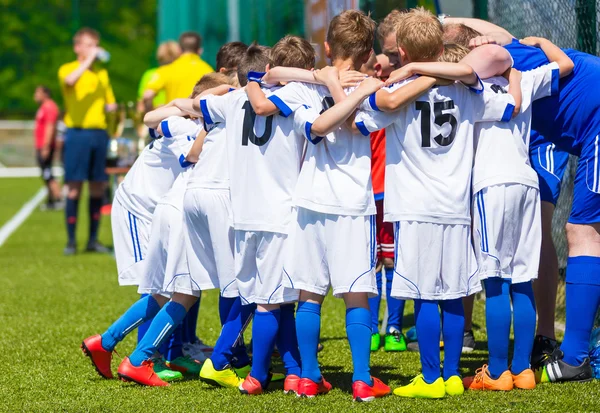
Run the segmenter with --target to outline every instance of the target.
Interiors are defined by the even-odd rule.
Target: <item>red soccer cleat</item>
[[[85,355],[90,358],[97,372],[103,377],[109,379],[115,378],[114,377],[111,370],[112,352],[106,350],[102,347],[100,335],[94,335],[83,340],[83,341],[80,347]]]
[[[391,393],[391,389],[378,378],[372,377],[373,383],[372,387],[366,383],[362,381],[357,381],[353,382],[352,386],[353,392],[353,399],[358,402],[368,402],[372,401],[376,398],[381,398]]]
[[[239,389],[242,394],[253,395],[259,395],[263,393],[263,388],[260,382],[249,374],[239,386]]]
[[[289,394],[290,392],[294,393],[298,396],[298,391],[299,381],[301,380],[299,376],[291,374],[285,377],[284,386],[284,392],[285,394]]]
[[[138,367],[132,365],[128,357],[125,357],[118,368],[118,375],[120,379],[126,382],[132,381],[140,385],[153,386],[169,386],[169,384],[161,379],[155,374],[153,362],[150,360],[146,360]]]
[[[332,388],[331,384],[325,380],[323,376],[321,376],[321,380],[319,382],[315,382],[307,378],[303,378],[299,380],[298,386],[298,390],[297,394],[300,398],[302,396],[311,398],[321,394],[325,394],[329,392]]]

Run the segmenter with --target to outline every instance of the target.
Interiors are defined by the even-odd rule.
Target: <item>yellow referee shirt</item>
[[[177,98],[184,98],[189,97],[192,92],[194,86],[199,79],[206,74],[214,71],[212,67],[204,61],[195,53],[184,53],[177,59],[170,64],[159,67],[147,85],[145,89],[152,90],[157,93],[164,89],[166,93],[166,101],[169,102]]]
[[[63,65],[59,68],[58,75],[64,100],[65,107],[66,111],[64,121],[68,128],[101,129],[106,129],[107,125],[105,113],[105,105],[112,104],[116,102],[106,69],[92,66],[84,72],[74,86],[67,86],[65,83],[65,78],[79,67],[79,61],[74,61]]]

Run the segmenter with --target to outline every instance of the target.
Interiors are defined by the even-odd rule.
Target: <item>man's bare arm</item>
[[[550,62],[554,62],[558,64],[559,68],[559,74],[561,78],[570,74],[574,68],[574,62],[557,46],[547,39],[539,37],[528,37],[520,40],[520,43],[531,46],[540,48],[544,53]]]
[[[144,124],[148,127],[153,129],[157,129],[161,121],[171,116],[185,116],[188,114],[175,106],[164,106],[153,110],[147,113],[144,117]]]
[[[437,79],[432,77],[422,76],[392,92],[391,93],[385,90],[378,91],[375,95],[375,101],[378,109],[385,112],[393,112],[414,101],[436,84]]]
[[[275,104],[269,100],[261,89],[260,85],[256,82],[249,82],[246,87],[246,93],[255,113],[260,116],[268,116],[278,114],[279,110]]]
[[[483,35],[493,38],[497,44],[504,45],[511,43],[514,37],[506,30],[503,28],[490,22],[484,20],[473,18],[451,17],[446,17],[444,20],[444,24],[463,24],[479,32]]]
[[[89,56],[84,61],[79,64],[78,68],[65,77],[64,81],[65,85],[70,87],[74,86],[83,74],[93,63],[96,58],[99,48],[95,48]]]

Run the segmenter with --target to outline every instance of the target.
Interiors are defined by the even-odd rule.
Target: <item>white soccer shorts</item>
[[[475,194],[473,211],[475,247],[479,266],[479,276],[481,280],[491,277],[499,277],[510,280],[514,283],[526,282],[537,278],[540,256],[542,232],[541,227],[541,211],[539,191],[535,188],[520,184],[507,184],[487,187]]]
[[[196,188],[186,190],[184,201],[184,216],[185,226],[184,230],[189,269],[192,279],[203,290],[219,288],[223,297],[235,297],[239,295],[235,276],[234,257],[234,232],[232,226],[232,214],[229,190]]]
[[[377,291],[375,269],[377,260],[376,253],[376,236],[375,215],[367,216],[350,216],[325,214],[298,207],[297,219],[290,235],[290,254],[286,266],[285,286],[326,296],[331,286],[334,296],[341,297],[344,293],[355,292],[364,292],[376,297]]]
[[[111,221],[114,249],[114,253],[117,265],[119,284],[123,286],[130,285],[138,285],[145,273],[147,253],[147,248],[150,232],[151,222],[130,212],[115,198],[112,205],[111,217]]]
[[[158,294],[169,295],[173,293],[179,293],[196,296],[200,295],[201,288],[192,282],[188,265],[183,234],[183,216],[180,210],[169,204],[158,204],[154,212],[152,229],[148,246],[148,253],[146,273],[139,285],[138,292],[142,294]]]
[[[441,300],[448,300],[468,296],[481,290],[481,285],[477,272],[477,263],[472,244],[470,225],[452,224],[441,224],[413,221],[400,221],[395,223],[395,234],[396,246],[394,275],[391,296],[403,299]]]
[[[259,304],[278,304],[297,301],[300,292],[283,284],[284,274],[284,265],[288,251],[288,238],[287,234],[276,233],[263,231],[251,231],[235,230],[235,269],[238,289],[242,304],[254,303]]]

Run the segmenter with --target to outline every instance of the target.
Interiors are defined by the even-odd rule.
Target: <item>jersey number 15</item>
[[[450,133],[446,136],[442,135],[441,133],[434,137],[435,142],[440,146],[449,146],[454,141],[458,124],[456,117],[450,113],[443,113],[444,110],[453,110],[455,107],[453,100],[449,100],[441,102],[434,102],[434,123],[442,127],[445,123],[449,123],[451,127]],[[416,103],[416,110],[421,111],[421,127],[422,147],[431,147],[431,106],[429,102],[417,101]]]

